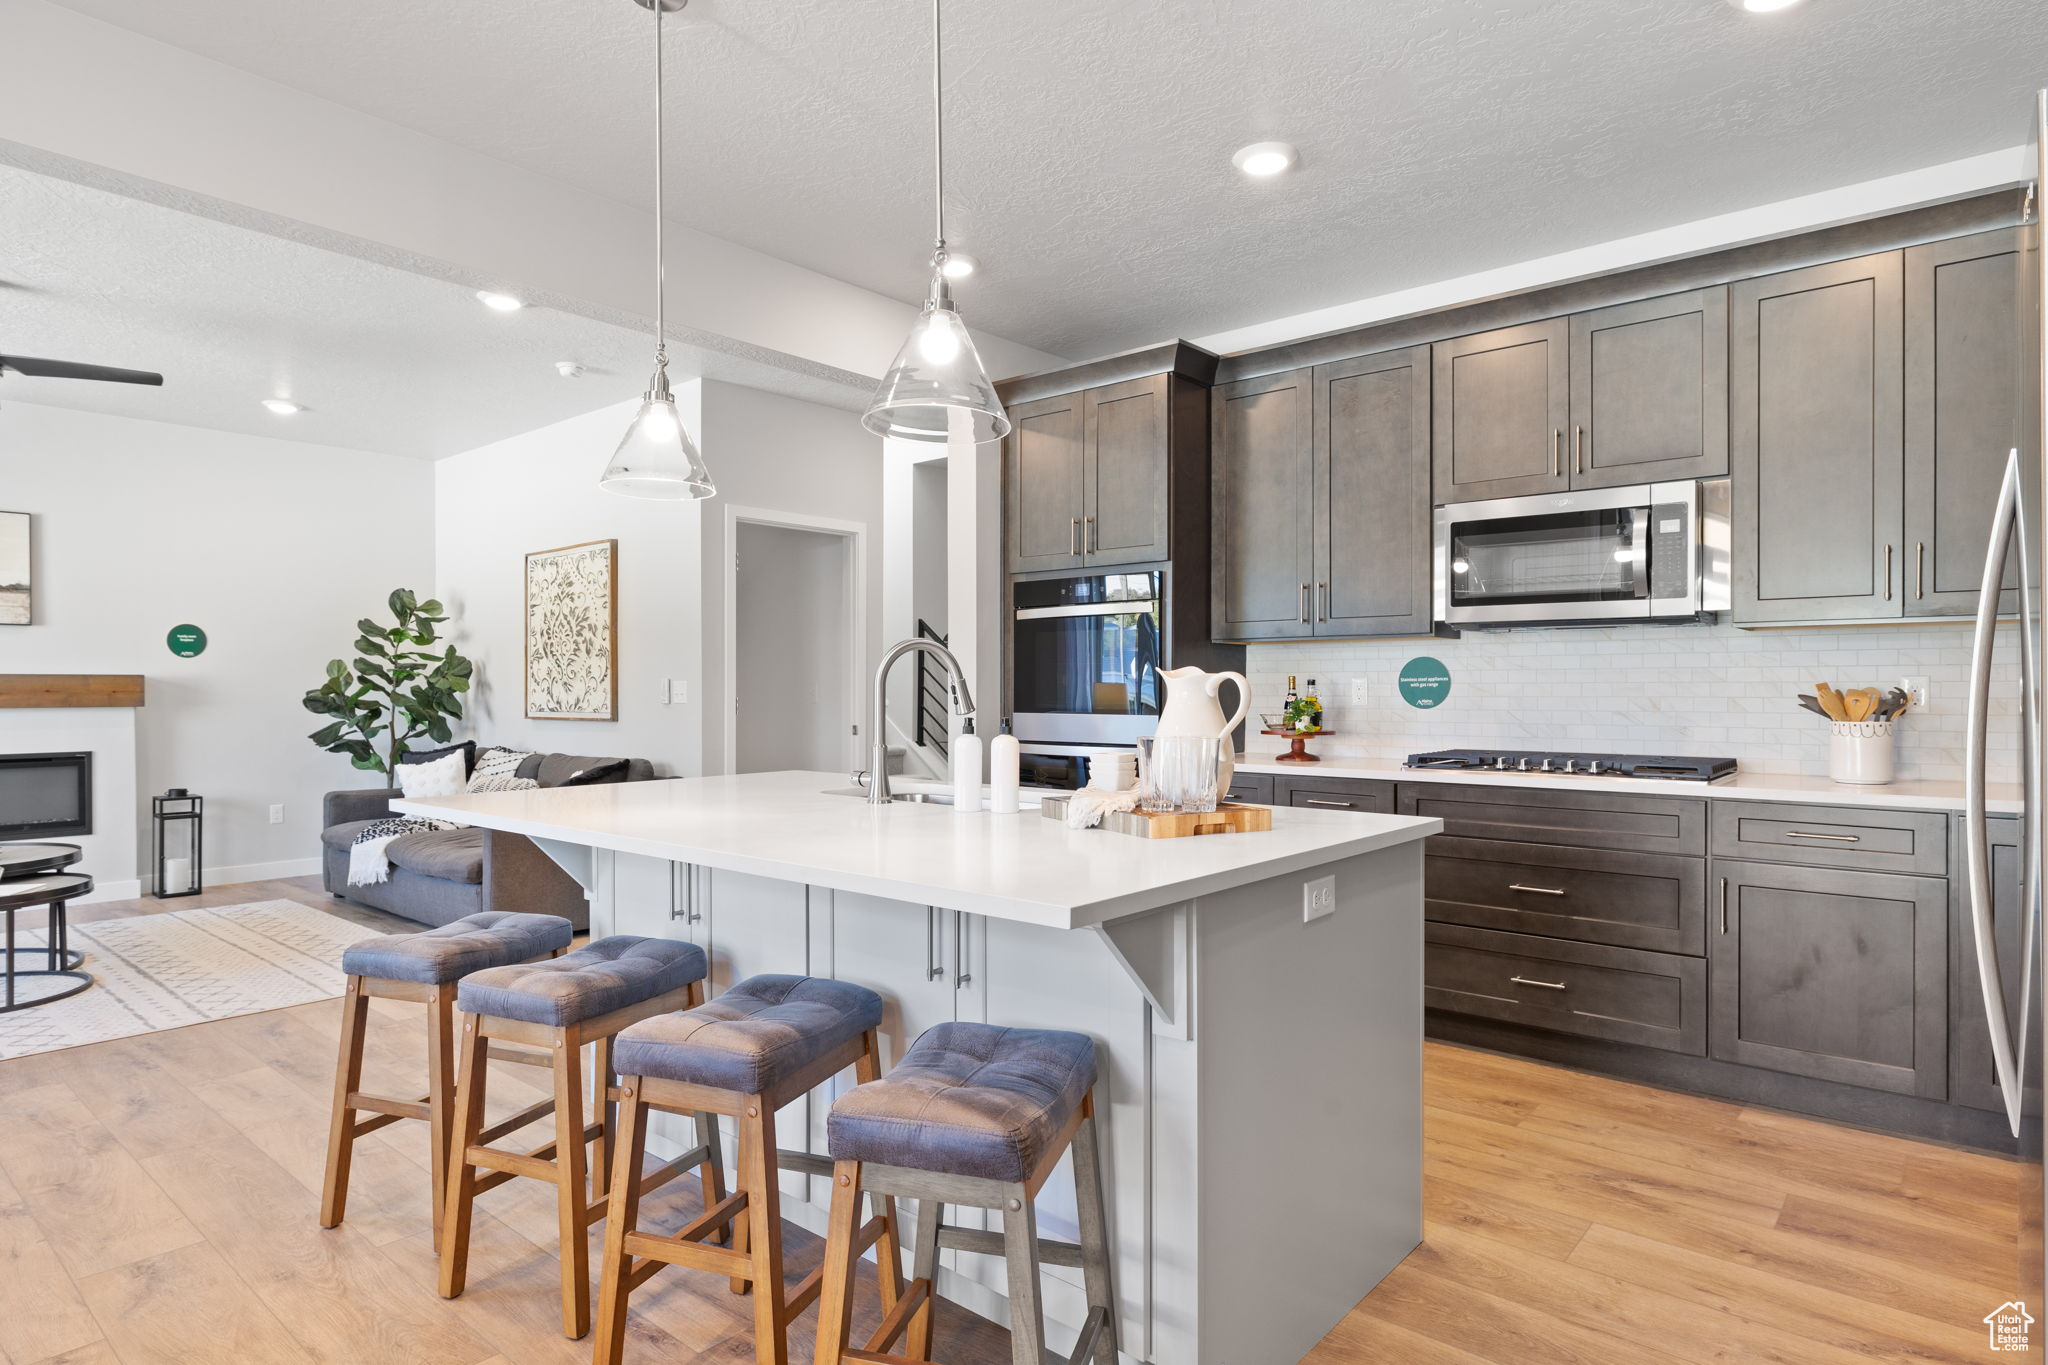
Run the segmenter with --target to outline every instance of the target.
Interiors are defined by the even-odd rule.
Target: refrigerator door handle
[[[1966,739],[1965,792],[1966,849],[1972,923],[1979,977],[1993,1062],[2010,1127],[2017,1138],[2021,1125],[2021,1082],[2009,1024],[1992,920],[1986,770],[1990,682],[1999,600],[2015,529],[2020,495],[2020,471],[2016,450],[2008,462],[1994,512],[1974,631]]]
[[[2042,904],[2043,850],[2038,828],[2044,769],[2042,742],[2042,686],[2039,629],[2036,613],[2032,535],[2025,497],[2016,491],[2013,516],[2014,536],[2018,544],[2022,687],[2022,734],[2027,747],[2023,769],[2022,861],[2024,882],[2021,888],[2024,919],[2021,1004],[2017,1015],[2021,1031],[2015,1050],[2015,1070],[2022,1093],[2026,1082],[2032,999],[2036,984],[2036,956]],[[2019,451],[2014,448],[2008,459],[2017,476]]]

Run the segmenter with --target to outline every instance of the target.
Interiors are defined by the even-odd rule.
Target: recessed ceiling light
[[[476,298],[494,311],[506,312],[516,311],[524,307],[523,301],[515,296],[500,292],[484,290],[477,292]]]
[[[1251,144],[1239,149],[1232,157],[1233,164],[1245,174],[1262,178],[1279,174],[1293,168],[1298,163],[1298,153],[1291,144],[1270,141]]]
[[[295,415],[303,410],[300,405],[287,399],[279,398],[268,398],[261,401],[263,406],[274,415],[283,416]]]
[[[1802,0],[1729,0],[1729,3],[1742,10],[1753,13],[1767,13],[1787,9],[1799,4]]]
[[[965,253],[949,250],[942,273],[949,279],[961,279],[972,275],[977,268],[978,263],[974,257]]]

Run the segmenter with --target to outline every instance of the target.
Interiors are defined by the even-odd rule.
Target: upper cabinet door
[[[1313,498],[1313,374],[1304,369],[1227,384],[1211,392],[1212,509],[1211,550],[1212,633],[1218,641],[1305,638],[1313,634],[1310,598],[1315,570],[1310,510]]]
[[[1434,501],[1447,503],[1561,491],[1569,486],[1564,441],[1569,423],[1569,320],[1557,318],[1454,339],[1434,345]]]
[[[1731,458],[1734,500],[1734,617],[1737,622],[1812,621],[1898,617],[1904,608],[1903,493],[1902,254],[1891,252],[1787,272],[1731,285]]]
[[[1920,245],[1905,251],[1905,590],[1907,615],[1974,614],[1980,592],[1991,516],[2010,451],[2019,444],[2021,347],[2017,316],[2020,283],[2017,228]],[[2009,592],[2002,608],[2016,612],[2017,604]],[[2006,582],[2016,587],[2016,562]]]
[[[1007,473],[1010,569],[1015,572],[1083,566],[1084,394],[1076,393],[1042,399],[1008,409],[1014,427],[1004,444]]]
[[[1728,472],[1727,393],[1727,292],[1718,287],[1605,308],[1571,317],[1571,428],[1565,444],[1572,488],[1583,489],[1722,476]]]
[[[1315,634],[1327,636],[1423,635],[1431,632],[1430,357],[1427,345],[1317,367],[1314,373],[1315,471],[1313,510],[1315,581],[1312,592]]]
[[[1161,374],[1088,391],[1083,396],[1085,429],[1083,547],[1087,564],[1108,566],[1162,560],[1168,558],[1168,375]]]

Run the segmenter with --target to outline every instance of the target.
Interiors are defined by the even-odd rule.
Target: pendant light
[[[862,418],[865,428],[876,435],[939,443],[957,434],[978,444],[999,439],[1012,428],[953,302],[947,270],[949,255],[945,239],[942,86],[942,39],[940,0],[933,0],[933,109],[935,165],[935,243],[930,290],[921,315]]]
[[[711,474],[681,420],[668,384],[665,339],[665,274],[663,256],[663,127],[662,14],[683,9],[688,0],[633,0],[654,13],[655,74],[654,137],[656,324],[655,368],[643,402],[600,480],[601,488],[626,495],[659,500],[706,499],[716,493]]]

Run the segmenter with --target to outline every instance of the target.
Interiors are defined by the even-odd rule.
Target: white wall
[[[861,524],[866,565],[866,652],[871,656],[880,618],[881,445],[847,412],[714,381],[679,386],[676,398],[716,480],[719,496],[706,502],[652,502],[603,492],[596,483],[636,404],[617,405],[440,461],[436,466],[436,590],[455,613],[456,640],[478,664],[480,690],[471,729],[481,741],[576,753],[649,758],[665,776],[725,771],[724,609],[727,505],[825,517]],[[612,723],[524,720],[521,654],[523,557],[527,552],[605,538],[619,540],[619,713]],[[662,700],[669,678],[686,682],[689,701],[670,705]]]
[[[358,618],[380,614],[390,589],[432,587],[432,468],[406,458],[9,402],[0,403],[0,506],[36,514],[36,624],[0,630],[0,672],[144,674],[148,705],[138,714],[138,847],[147,858],[146,796],[176,785],[207,797],[207,879],[218,884],[316,870],[321,793],[374,780],[305,740],[322,722],[299,704],[330,658],[349,655]],[[209,647],[197,658],[174,657],[164,641],[171,626],[190,622],[207,630]],[[88,867],[109,884],[135,878],[137,867]],[[286,807],[282,825],[267,823],[272,803]]]
[[[735,773],[794,770],[847,771],[855,753],[850,727],[857,701],[849,685],[850,623],[847,606],[850,538],[832,533],[742,521],[736,535],[737,575],[735,637],[737,720]]]

